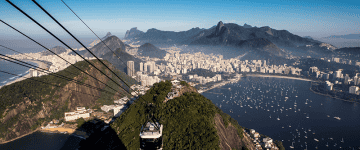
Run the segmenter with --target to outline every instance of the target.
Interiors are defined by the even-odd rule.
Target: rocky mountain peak
[[[112,35],[109,31],[106,35],[107,36],[111,36]]]
[[[134,38],[132,37],[137,36],[144,33],[144,32],[141,31],[136,28],[138,27],[134,27],[129,30],[127,30],[125,35],[124,38]]]
[[[215,32],[216,37],[218,34],[219,36],[222,29],[224,26],[223,22],[221,21],[217,24]]]
[[[245,23],[243,26],[245,28],[252,28],[252,26]]]

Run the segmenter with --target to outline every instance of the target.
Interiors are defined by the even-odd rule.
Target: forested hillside
[[[141,127],[146,121],[148,114],[146,114],[146,106],[149,102],[155,104],[156,108],[154,116],[159,119],[159,122],[164,125],[163,136],[163,149],[227,149],[229,148],[222,145],[231,145],[230,149],[239,149],[247,147],[252,150],[254,146],[248,143],[249,139],[243,137],[243,128],[239,126],[236,120],[224,113],[218,108],[208,99],[196,92],[186,92],[180,96],[170,100],[165,103],[164,99],[168,92],[170,92],[172,85],[170,81],[155,83],[153,87],[144,95],[133,103],[111,126],[127,149],[138,149],[140,145],[140,141],[139,136]],[[216,123],[216,119],[221,119],[220,124]],[[229,135],[229,137],[220,137],[220,134],[225,135]],[[191,91],[193,90],[182,89],[182,91]],[[193,88],[185,85],[183,88]],[[222,130],[219,128],[224,128],[229,130]],[[234,134],[227,133],[229,132],[234,133]]]
[[[85,71],[100,81],[94,79],[72,66],[53,74],[66,76],[68,78],[77,80],[77,83],[54,76],[50,74],[39,77],[34,77],[20,81],[4,87],[0,88],[0,141],[7,141],[32,131],[39,127],[40,125],[53,119],[62,119],[64,116],[64,112],[74,111],[78,105],[89,108],[98,107],[104,104],[109,104],[113,103],[113,100],[125,96],[127,93],[116,84],[107,78],[93,67],[84,61],[75,64],[75,66]],[[96,60],[91,61],[97,68],[99,68],[115,81],[124,87],[126,86],[113,74]],[[115,69],[113,66],[106,61],[104,61],[114,72],[130,85],[131,85],[137,82],[124,73]],[[102,82],[106,83],[109,87],[101,83]],[[85,86],[85,84],[89,85],[91,86]],[[112,90],[111,88],[115,89],[116,91]]]

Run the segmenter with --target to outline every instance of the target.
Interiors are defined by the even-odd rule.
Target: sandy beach
[[[66,133],[72,134],[75,130],[76,129],[61,127],[57,127],[59,128],[51,128],[45,129],[41,129],[42,132],[68,132]]]
[[[24,61],[29,61],[37,64],[39,68],[46,69],[50,67],[51,66],[43,62],[36,60],[21,60]],[[9,85],[13,83],[21,81],[25,79],[30,78],[30,74],[28,73],[27,74],[21,77],[20,77],[17,79],[13,81],[11,81],[7,83],[3,86],[0,86],[0,89],[5,86]],[[30,70],[29,68],[28,72],[29,70]]]
[[[260,77],[266,77],[279,78],[292,79],[297,80],[308,81],[312,82],[311,81],[315,82],[315,81],[308,79],[301,78],[297,77],[284,76],[272,75],[267,75],[263,74],[265,75],[259,74],[247,74],[247,76]]]

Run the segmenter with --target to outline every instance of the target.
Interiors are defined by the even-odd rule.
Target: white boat
[[[277,119],[278,120],[280,120],[279,115]]]
[[[307,114],[306,118],[309,118],[309,114]]]
[[[335,119],[340,120],[342,119],[339,117],[334,117]]]
[[[313,139],[318,142],[319,142],[319,140],[315,138]]]
[[[294,146],[292,141],[292,145],[289,147],[292,149],[294,149]]]

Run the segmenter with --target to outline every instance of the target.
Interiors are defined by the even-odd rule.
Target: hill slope
[[[110,92],[101,91],[50,75],[46,75],[23,80],[1,88],[0,91],[0,141],[6,141],[28,133],[34,130],[44,123],[54,119],[60,119],[64,117],[64,112],[75,111],[77,106],[82,106],[90,108],[104,104],[109,104],[113,103],[113,100],[120,98],[127,94],[114,83],[108,79],[98,71],[84,61],[75,63],[75,65],[118,91],[115,92],[98,81],[79,71],[75,67],[71,66],[57,73],[90,85]],[[136,82],[132,78],[128,77],[125,73],[118,71],[106,61],[103,62],[109,66],[110,68],[131,85]],[[124,84],[106,69],[100,63],[93,59],[92,63],[97,67],[100,68],[107,73],[107,75],[124,87]]]
[[[66,52],[66,49],[64,47],[58,46],[56,46],[50,49],[50,50],[57,54],[62,54],[60,53]],[[42,56],[55,55],[49,51],[45,50],[47,51],[42,52]]]
[[[160,123],[164,125],[163,136],[163,149],[233,149],[235,148],[240,149],[247,144],[249,149],[255,149],[255,147],[250,143],[248,138],[244,137],[242,127],[239,126],[235,120],[230,118],[230,116],[224,113],[209,100],[195,91],[197,90],[185,84],[184,85],[181,90],[182,95],[173,99],[164,102],[165,97],[171,90],[172,86],[171,82],[167,81],[154,84],[154,86],[144,95],[133,103],[111,126],[127,149],[138,149],[140,145],[139,135],[142,124],[146,121],[146,106],[149,102],[155,104],[156,108],[154,116],[160,119]]]
[[[127,61],[134,61],[134,66],[135,72],[140,70],[140,64],[141,60],[127,53],[124,49],[119,48],[114,50],[115,54],[112,52],[108,52],[100,57],[103,58],[103,59],[108,61],[112,64],[118,69],[121,71],[126,72],[127,72]],[[119,60],[117,56],[120,56],[120,58]]]
[[[162,50],[149,43],[146,43],[142,45],[138,48],[138,53],[142,53],[139,55],[144,56],[146,56],[159,58],[161,59],[166,55],[166,51],[164,50]]]
[[[117,49],[118,48],[125,49],[125,45],[118,37],[114,36],[111,36],[107,38],[102,42],[100,42],[93,47],[89,49],[92,53],[93,53],[98,57],[102,57],[102,55],[107,54],[105,53],[111,52],[108,48],[108,47],[113,51]],[[94,57],[88,52],[87,52],[83,55],[86,57]]]

